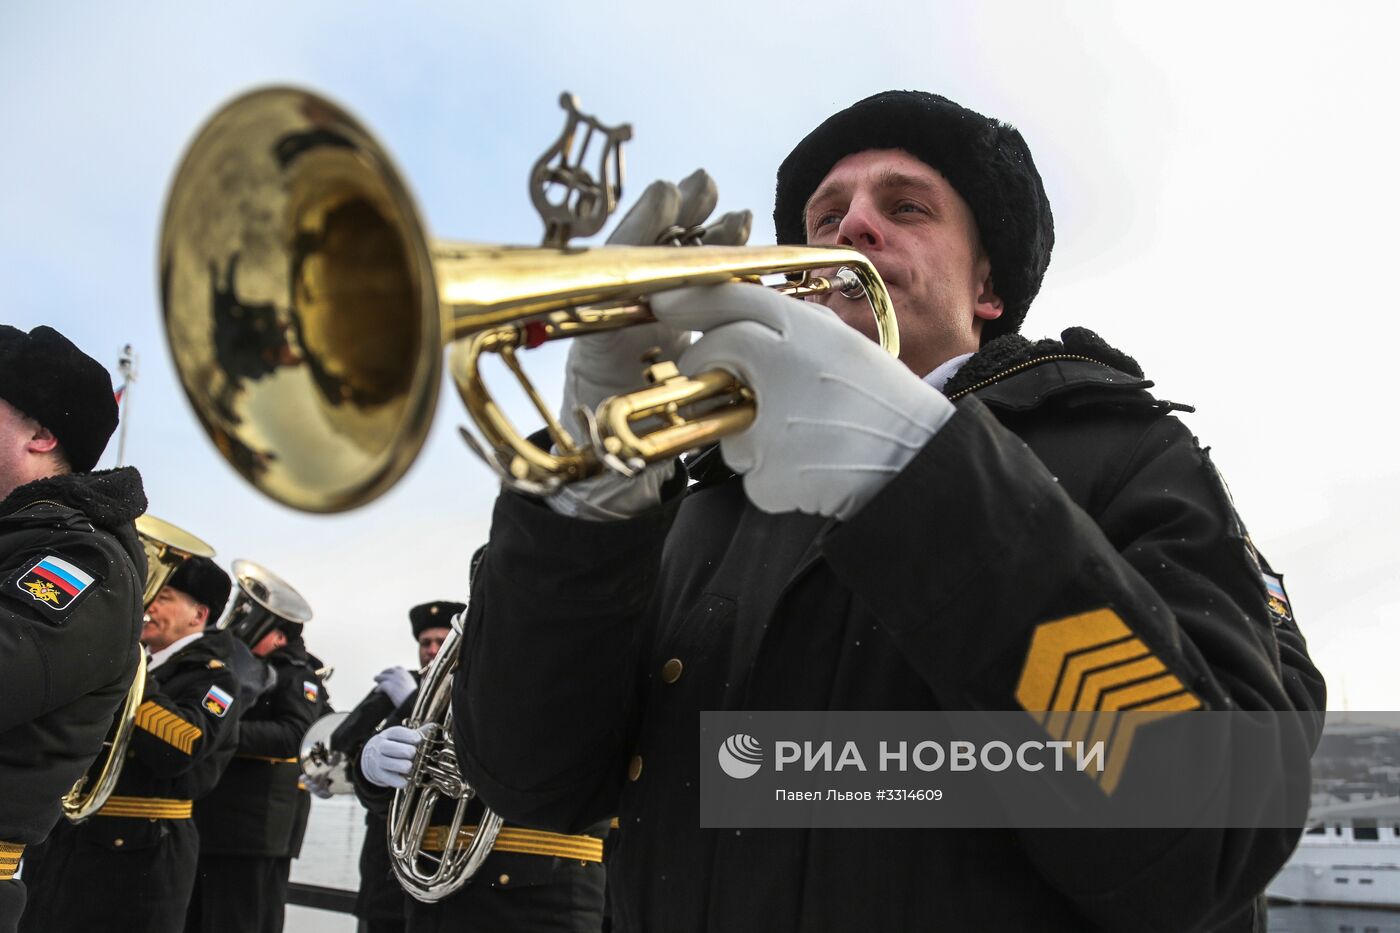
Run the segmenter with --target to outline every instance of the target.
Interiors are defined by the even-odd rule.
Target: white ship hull
[[[1297,903],[1359,905],[1400,908],[1400,823],[1393,815],[1380,817],[1327,819],[1304,834],[1294,854],[1267,888],[1269,898]]]

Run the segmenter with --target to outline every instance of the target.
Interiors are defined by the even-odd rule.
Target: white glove
[[[682,357],[677,366],[686,376],[717,368],[733,373],[756,393],[757,417],[750,429],[720,442],[725,463],[743,475],[746,495],[758,508],[770,512],[798,511],[848,520],[918,453],[955,411],[948,399],[820,304],[789,298],[762,286],[737,284],[675,290],[654,296],[651,304],[658,319],[677,328],[703,331],[703,335]]]
[[[690,333],[655,323],[585,336],[571,341],[566,370],[560,420],[577,440],[587,442],[588,431],[575,415],[579,405],[593,411],[608,397],[642,387],[643,354],[655,346],[661,350],[661,359],[676,360],[690,344]],[[663,181],[652,182],[607,240],[608,245],[651,246],[678,228],[694,230],[701,226],[717,204],[718,192],[713,180],[702,168],[676,185]],[[660,502],[660,488],[674,473],[673,461],[648,467],[641,475],[631,478],[608,474],[567,487],[548,501],[552,509],[562,514],[597,520],[628,518]],[[742,245],[747,241],[752,221],[751,211],[729,212],[704,229],[698,240],[707,245]]]
[[[378,786],[397,789],[406,786],[417,747],[423,739],[421,733],[403,726],[392,726],[378,733],[368,740],[363,749],[360,761],[361,774],[368,780]]]
[[[411,673],[401,666],[395,666],[386,669],[375,675],[375,690],[385,694],[393,703],[396,708],[417,690],[418,686]]]

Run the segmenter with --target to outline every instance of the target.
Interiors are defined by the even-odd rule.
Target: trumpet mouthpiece
[[[865,298],[865,289],[854,272],[849,267],[840,267],[832,278],[838,286],[840,293],[848,299],[856,300]]]

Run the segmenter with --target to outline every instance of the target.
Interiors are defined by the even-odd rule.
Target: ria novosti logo
[[[748,734],[734,734],[723,742],[718,753],[718,761],[723,771],[731,778],[744,779],[751,777],[759,770],[763,759],[763,747],[757,740]]]

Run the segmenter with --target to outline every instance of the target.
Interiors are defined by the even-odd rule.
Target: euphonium
[[[393,485],[417,457],[434,415],[445,342],[454,342],[453,377],[482,438],[472,446],[514,487],[540,494],[608,468],[625,473],[745,429],[755,416],[751,392],[718,370],[686,379],[670,364],[653,365],[645,375],[656,384],[585,414],[591,438],[570,438],[521,371],[516,352],[553,340],[650,321],[646,297],[666,289],[786,274],[788,294],[863,293],[872,306],[883,346],[898,354],[898,334],[888,294],[873,265],[853,249],[805,247],[568,247],[568,238],[598,233],[621,192],[621,147],[631,128],[605,126],[561,97],[568,113],[564,132],[533,168],[530,193],[546,224],[546,248],[529,248],[430,241],[391,158],[360,123],[334,104],[303,90],[275,88],[253,92],[228,104],[196,135],[171,185],[161,237],[159,274],[165,327],[185,393],[220,452],[252,485],[281,503],[311,512],[341,512],[370,501]],[[556,453],[528,443],[504,416],[480,376],[479,363],[485,353],[500,354],[548,425]],[[597,179],[581,163],[594,139],[604,139]]]
[[[146,670],[146,652],[139,648],[138,668],[104,746],[104,752],[63,797],[61,803],[64,816],[74,822],[80,822],[98,811],[107,801],[116,786],[128,747],[137,711],[143,699]],[[134,522],[147,558],[147,571],[142,604],[146,609],[182,562],[193,556],[212,557],[215,552],[208,544],[174,525],[149,515],[141,515]]]
[[[424,675],[413,710],[402,725],[423,732],[405,787],[394,792],[388,817],[388,843],[391,865],[404,890],[420,902],[434,902],[451,895],[467,883],[491,850],[503,820],[488,808],[484,808],[474,829],[463,829],[468,807],[477,794],[459,773],[453,738],[452,681],[457,669],[464,613],[452,619],[451,631]],[[439,804],[451,806],[453,815],[444,823],[434,825],[433,818]]]
[[[284,621],[304,625],[312,619],[313,613],[308,603],[290,584],[264,567],[250,560],[238,559],[231,563],[232,577],[238,591],[227,611],[214,627],[220,630],[230,630],[232,634],[251,649],[269,632]]]

